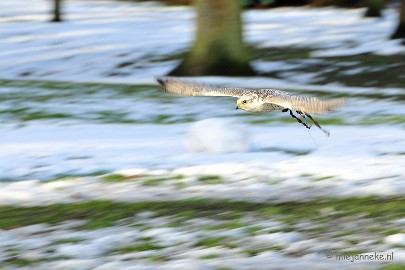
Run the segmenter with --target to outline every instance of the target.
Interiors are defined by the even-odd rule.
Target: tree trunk
[[[63,0],[54,0],[54,2],[53,17],[51,21],[52,22],[60,22],[62,21],[61,14],[61,1]]]
[[[197,18],[197,30],[194,44],[191,50],[185,58],[169,75],[182,76],[215,75],[235,76],[248,75],[254,75],[255,73],[249,63],[249,56],[246,48],[243,44],[240,0],[196,0]]]
[[[382,11],[384,7],[384,0],[368,0],[368,7],[366,13],[363,15],[366,17],[381,17],[382,15]]]
[[[405,38],[405,0],[401,0],[400,12],[399,21],[398,25],[395,32],[394,33],[391,37],[391,39],[394,39]]]

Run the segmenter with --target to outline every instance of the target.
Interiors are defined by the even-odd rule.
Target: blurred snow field
[[[341,110],[316,119],[332,133],[330,139],[314,127],[309,131],[281,112],[259,115],[234,110],[236,101],[231,98],[188,98],[167,96],[159,92],[155,78],[168,72],[179,62],[171,57],[188,50],[193,38],[195,15],[192,8],[184,6],[165,6],[156,2],[98,1],[63,1],[66,21],[60,24],[48,23],[51,1],[41,0],[0,1],[0,206],[7,206],[49,206],[57,203],[110,202],[146,202],[150,205],[201,200],[271,204],[284,203],[320,202],[335,199],[374,196],[382,199],[405,196],[405,138],[403,88],[349,87],[333,82],[327,85],[313,85],[316,74],[290,74],[289,79],[207,77],[194,79],[220,85],[260,88],[266,87],[291,89],[294,93],[328,98],[335,95],[347,97],[350,103]],[[283,220],[285,213],[273,212],[264,217],[257,211],[244,212],[234,218],[235,211],[227,209],[216,216],[206,216],[206,210],[160,215],[152,211],[137,213],[104,228],[84,229],[85,220],[68,220],[57,225],[37,224],[0,230],[0,264],[8,269],[218,269],[269,269],[270,264],[282,269],[380,269],[379,261],[342,261],[325,258],[325,251],[338,250],[352,254],[364,250],[394,253],[395,263],[405,263],[403,219],[385,220],[366,215],[346,216],[322,223],[340,212],[330,206],[313,213],[319,220]],[[246,41],[257,48],[280,47],[313,48],[312,57],[346,56],[356,54],[392,55],[405,54],[405,47],[387,38],[396,24],[397,12],[388,8],[381,19],[363,19],[364,9],[309,8],[301,7],[246,11],[243,15]],[[305,69],[305,62],[255,60],[252,65],[260,71],[272,72],[292,68]],[[340,63],[348,66],[347,73],[362,73],[362,68],[350,68],[351,63]],[[220,241],[230,241],[227,247]]]

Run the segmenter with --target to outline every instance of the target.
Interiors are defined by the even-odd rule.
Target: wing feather
[[[315,97],[297,96],[285,91],[274,89],[248,89],[244,88],[222,87],[215,86],[202,83],[176,79],[177,78],[165,77],[163,78],[157,78],[158,83],[162,86],[162,91],[171,94],[185,96],[225,96],[240,97],[248,93],[256,94],[261,97],[265,103],[271,103],[274,108],[278,106],[285,108],[310,114],[322,114],[336,109],[344,105],[345,101],[344,99],[321,100]]]
[[[218,87],[216,86],[194,82],[165,77],[166,78],[157,78],[157,80],[161,86],[163,91],[164,92],[176,95],[187,96],[225,96],[240,97],[249,89],[239,88]]]
[[[268,89],[264,89],[265,93],[266,92],[264,100],[266,102],[275,104],[292,110],[304,112],[310,114],[322,114],[337,109],[345,104],[345,100],[342,98],[327,100],[321,100],[315,97],[296,96],[284,91],[278,90]]]

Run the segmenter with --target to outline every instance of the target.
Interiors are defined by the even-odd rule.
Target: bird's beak
[[[236,110],[240,109],[238,105],[235,107],[235,111]]]

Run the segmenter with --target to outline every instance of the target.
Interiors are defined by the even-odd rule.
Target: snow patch
[[[388,244],[395,245],[405,246],[405,234],[403,233],[399,233],[391,235],[385,237],[384,240],[384,242]]]
[[[228,121],[221,119],[207,119],[205,120],[199,121],[192,124],[189,129],[186,141],[186,145],[189,151],[194,152],[222,153],[245,152],[249,149],[247,135],[243,128],[239,125],[234,124]]]

